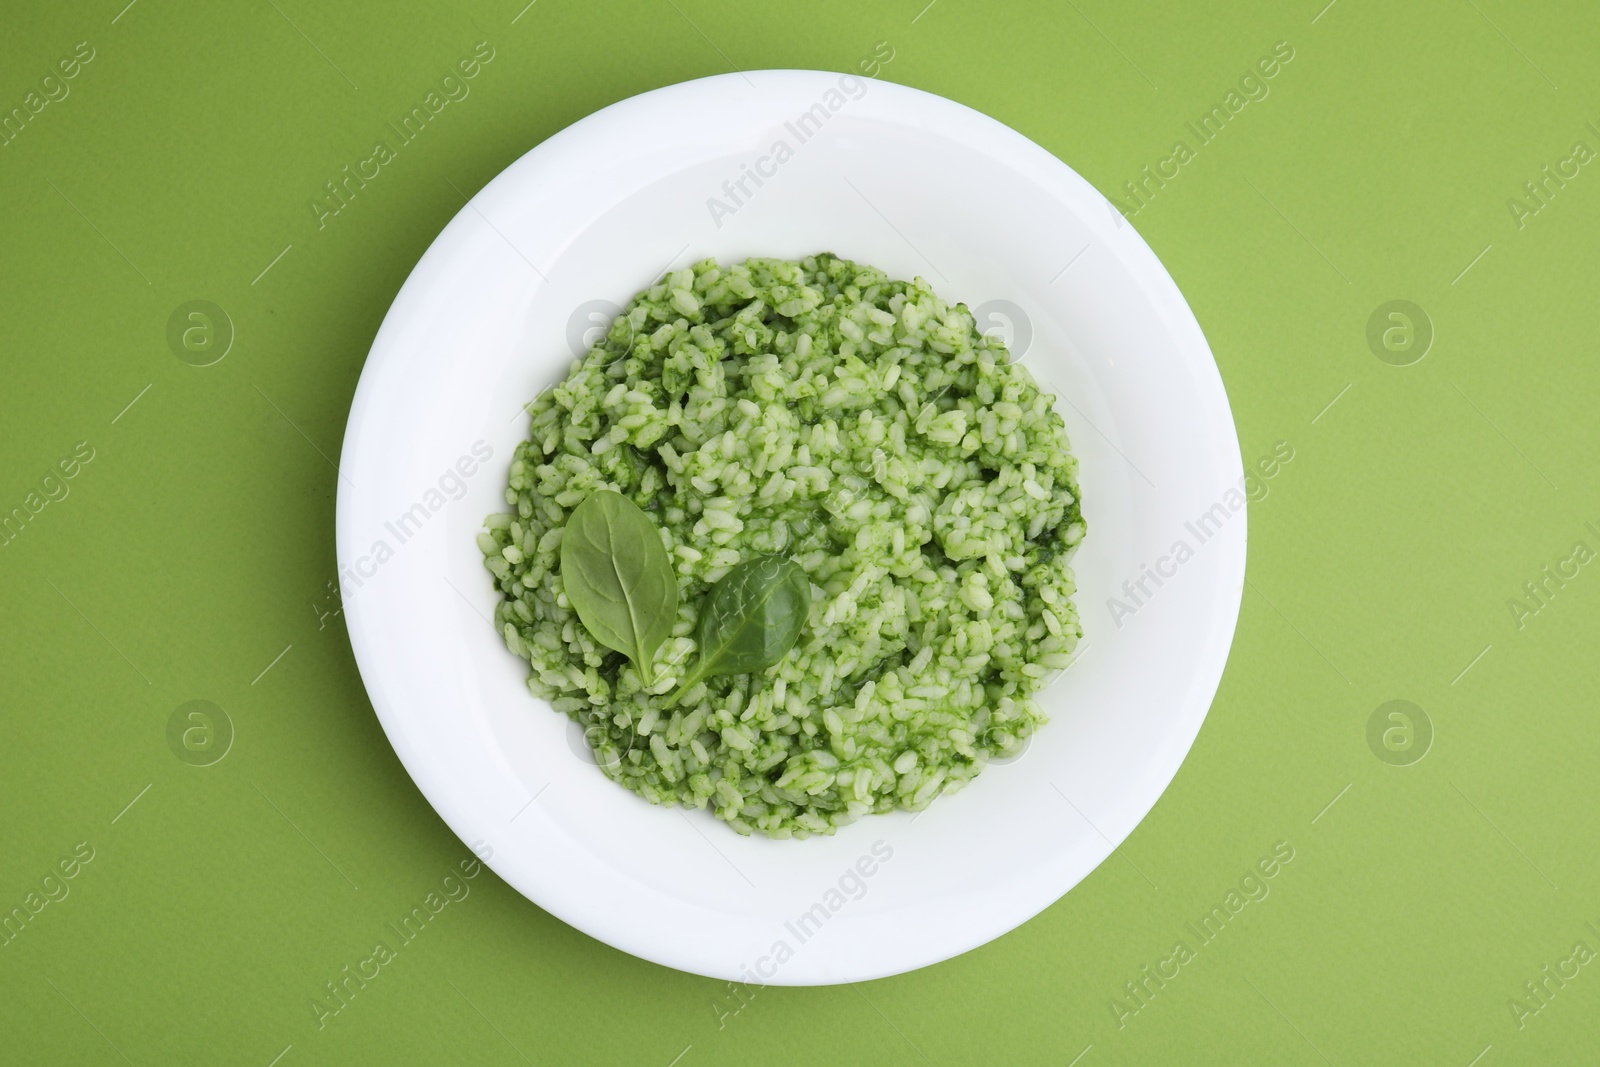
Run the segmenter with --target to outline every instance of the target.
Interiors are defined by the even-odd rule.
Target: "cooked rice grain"
[[[502,594],[494,619],[510,650],[532,663],[528,687],[583,727],[604,773],[654,803],[710,808],[736,831],[782,838],[828,832],[867,813],[920,809],[975,777],[994,756],[1013,754],[1045,719],[1034,697],[1066,665],[1081,634],[1067,554],[1084,536],[1073,459],[1061,416],[1001,342],[979,333],[966,305],[949,306],[921,279],[908,283],[826,253],[795,262],[757,258],[724,268],[711,259],[671,273],[637,296],[564,380],[532,403],[530,437],[514,452],[506,498],[514,512],[490,517],[478,541]],[[602,488],[628,495],[658,523],[680,586],[679,621],[656,657],[658,677],[647,691],[627,658],[593,641],[564,596],[559,567],[560,534],[573,507]],[[810,618],[797,646],[778,664],[760,674],[707,678],[668,713],[661,705],[695,661],[696,615],[706,589],[742,559],[782,552],[804,565],[814,587]]]

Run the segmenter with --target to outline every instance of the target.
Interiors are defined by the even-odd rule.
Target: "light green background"
[[[10,511],[82,440],[95,456],[1,553],[0,911],[21,905],[60,858],[87,841],[95,857],[0,953],[0,1059],[16,1063],[497,1063],[754,1064],[1592,1064],[1600,1031],[1600,966],[1583,966],[1519,1024],[1508,1002],[1583,941],[1600,950],[1595,637],[1600,633],[1600,577],[1585,565],[1520,626],[1506,602],[1583,540],[1600,549],[1595,399],[1600,170],[1587,164],[1519,227],[1506,201],[1582,142],[1600,149],[1600,28],[1589,5],[1488,0],[1303,0],[1139,9],[1102,0],[1059,3],[736,4],[681,0],[349,4],[97,2],[10,7],[0,39],[0,109],[15,107],[79,40],[96,56],[0,155],[1,511]],[[307,1003],[467,855],[408,780],[372,714],[332,601],[334,467],[353,390],[373,333],[409,269],[467,196],[552,132],[626,95],[736,67],[852,67],[883,40],[895,51],[881,76],[964,101],[1033,137],[1110,195],[1159,159],[1280,40],[1295,57],[1133,220],[1176,279],[1209,337],[1231,398],[1246,464],[1286,440],[1296,452],[1251,511],[1250,580],[1228,669],[1204,729],[1172,787],[1115,856],[1046,913],[996,942],[926,971],[853,987],[757,990],[744,1008],[726,985],[646,964],[575,933],[485,872],[321,1031]],[[496,58],[401,157],[320,232],[307,203],[480,40]],[[1120,1028],[1111,1003],[1281,840],[1296,851],[1269,888]],[[175,359],[164,337],[169,314],[193,298],[219,303],[237,332],[226,359],[201,369]],[[238,732],[227,757],[207,768],[180,762],[165,739],[173,709],[196,698],[223,706]],[[1368,317],[1393,298],[1421,305],[1437,334],[1424,360],[1396,368],[1368,350]],[[1421,706],[1436,734],[1422,761],[1394,767],[1368,748],[1367,719],[1394,698]]]

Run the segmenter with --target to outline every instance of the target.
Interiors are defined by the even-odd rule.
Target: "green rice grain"
[[[980,334],[965,304],[946,305],[921,278],[906,283],[828,253],[796,261],[755,258],[725,268],[710,259],[671,273],[637,296],[563,381],[530,404],[531,430],[513,457],[506,500],[512,511],[490,516],[477,540],[502,595],[493,620],[510,650],[530,663],[529,689],[582,726],[603,773],[656,804],[710,809],[736,831],[782,838],[825,834],[866,814],[920,809],[975,777],[992,757],[1014,755],[1045,718],[1035,698],[1081,638],[1068,553],[1084,536],[1074,460],[1053,401],[995,338]],[[571,510],[598,489],[627,495],[657,523],[680,586],[678,621],[655,657],[657,677],[647,690],[630,661],[593,640],[566,599],[559,569],[561,534]],[[665,700],[696,662],[697,614],[709,587],[743,559],[772,552],[799,561],[812,582],[812,607],[800,641],[782,661],[760,673],[706,678],[669,710]]]

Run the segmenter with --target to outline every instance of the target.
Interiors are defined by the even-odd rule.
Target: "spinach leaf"
[[[804,569],[795,561],[775,555],[746,560],[729,571],[708,593],[700,613],[698,638],[700,659],[666,703],[667,708],[675,705],[685,692],[708,676],[750,673],[775,665],[795,644],[807,620],[811,600],[810,581]]]
[[[598,642],[631,658],[647,686],[655,682],[654,655],[673,627],[678,607],[678,590],[675,572],[664,547],[657,527],[643,511],[621,494],[609,490],[592,493],[572,513],[565,526],[561,546],[561,575],[567,597],[585,627]]]

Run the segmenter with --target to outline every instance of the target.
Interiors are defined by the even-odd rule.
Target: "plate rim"
[[[1227,437],[1222,460],[1230,485],[1245,477],[1237,430],[1220,369],[1197,320],[1170,273],[1138,233],[1099,192],[1066,163],[1010,126],[956,101],[902,84],[824,70],[773,69],[707,76],[663,86],[615,102],[580,119],[530,148],[498,173],[464,204],[432,241],[397,292],[364,360],[341,445],[340,467],[352,466],[361,440],[383,398],[377,394],[379,369],[401,321],[453,245],[463,240],[476,208],[504,194],[525,172],[558,159],[572,145],[667,102],[739,80],[816,87],[822,78],[857,77],[908,103],[913,110],[957,111],[975,117],[1015,157],[1030,158],[1056,181],[1078,186],[1100,200],[1122,236],[1116,247],[1182,348],[1205,358],[1192,361],[1207,426]],[[1163,741],[1175,751],[1155,776],[1161,780],[1125,831],[1113,834],[1095,860],[1047,900],[1005,910],[1003,918],[962,926],[974,933],[871,969],[823,979],[780,973],[764,984],[821,985],[879,978],[921,968],[967,952],[1021,926],[1067,894],[1104,862],[1148,815],[1169,788],[1205,722],[1227,664],[1241,609],[1248,540],[1248,507],[1230,522],[1215,567],[1225,588],[1211,604],[1209,639],[1199,650],[1186,703],[1199,709],[1177,723],[1191,728],[1169,730]],[[346,611],[347,630],[365,690],[389,742],[426,801],[465,844],[488,839],[466,793],[453,790],[443,768],[413,745],[398,714],[377,696],[383,685],[371,675],[382,658],[370,645],[358,598]],[[509,873],[489,855],[482,860],[523,896],[577,930],[645,960],[706,976],[744,981],[748,976],[682,952],[682,940],[647,944],[594,920],[593,914],[542,882],[531,892],[522,871]],[[355,491],[338,480],[335,529],[338,568],[342,577],[365,531],[355,529]]]

